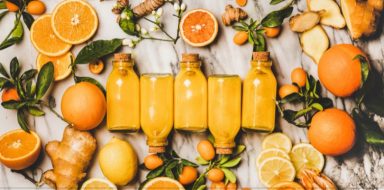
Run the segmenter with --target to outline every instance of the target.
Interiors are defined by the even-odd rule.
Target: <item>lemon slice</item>
[[[286,152],[287,153],[289,153],[292,147],[292,143],[289,137],[282,133],[273,133],[269,135],[263,140],[262,147],[265,151],[265,149],[275,148],[280,149]]]
[[[259,181],[267,187],[270,187],[275,184],[281,182],[293,181],[295,177],[295,169],[293,165],[289,160],[282,158],[277,157],[273,157],[265,160],[261,163],[259,169],[258,173],[259,173]]]
[[[264,150],[258,155],[256,163],[257,167],[259,167],[262,162],[267,159],[273,157],[278,157],[283,158],[289,160],[290,160],[290,158],[288,154],[282,150],[280,149],[274,148],[270,148],[272,149],[268,149]]]
[[[298,175],[302,169],[305,168],[316,169],[314,170],[320,171],[323,169],[325,161],[324,160],[324,156],[317,150],[311,145],[306,143],[302,143],[294,146],[290,154],[291,160],[297,172]]]
[[[92,178],[83,183],[81,190],[113,190],[117,190],[117,188],[114,184],[109,181],[105,179],[93,178]]]

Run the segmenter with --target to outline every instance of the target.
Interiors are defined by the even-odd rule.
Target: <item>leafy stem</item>
[[[54,114],[63,121],[71,125],[73,125],[70,122],[65,119],[56,111],[52,105],[45,101],[41,100],[40,99],[39,103],[42,107],[46,107],[47,108]]]

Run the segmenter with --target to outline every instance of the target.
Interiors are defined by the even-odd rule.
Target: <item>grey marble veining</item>
[[[206,75],[218,73],[238,74],[243,78],[248,71],[252,48],[249,44],[239,47],[233,44],[232,39],[235,31],[220,24],[219,35],[213,44],[205,48],[194,48],[179,40],[176,45],[170,43],[145,41],[132,50],[126,47],[122,51],[132,52],[139,72],[160,72],[177,73],[181,52],[196,52],[200,54],[204,64],[202,68]],[[360,139],[358,145],[349,153],[340,157],[327,157],[324,172],[335,181],[340,189],[373,189],[384,188],[384,157],[382,149],[364,145]],[[311,59],[302,52],[299,42],[299,35],[290,31],[286,22],[279,38],[266,40],[273,59],[273,67],[278,80],[279,84],[290,83],[290,73],[293,68],[301,66],[311,74],[317,77],[317,66]],[[256,156],[261,152],[261,142],[265,134],[251,133],[242,135],[241,142],[247,146],[247,151],[242,155],[243,159],[242,163],[235,171],[242,187],[264,188],[258,180],[255,162]],[[324,26],[332,44],[345,43],[354,43],[368,53],[371,61],[376,68],[381,71],[384,64],[384,33],[377,38],[366,41],[352,42],[346,30],[337,30]],[[99,14],[100,26],[94,39],[102,39],[123,38],[128,37],[119,28],[115,21],[115,16],[109,11],[116,1],[109,0],[100,2],[96,0],[89,0]],[[5,50],[0,51],[0,62],[7,66],[13,57],[17,56],[25,69],[34,67],[37,53],[29,41],[29,33],[26,29],[26,35],[21,43]],[[65,125],[61,120],[47,110],[47,116],[31,120],[32,125],[43,140],[44,144],[51,140],[60,139]],[[102,125],[94,132],[100,147],[109,141],[112,136],[119,136],[133,144],[141,162],[146,155],[147,149],[145,137],[142,133],[134,134],[109,133]],[[193,160],[197,155],[195,148],[199,140],[206,138],[206,134],[184,134],[174,133],[172,140],[172,146],[179,154],[188,159]],[[7,168],[0,165],[0,189],[10,189],[33,188],[34,186],[20,175],[13,173]],[[186,0],[189,10],[196,8],[204,8],[213,12],[216,17],[220,18],[226,4],[235,4],[234,0]],[[269,0],[249,0],[245,9],[252,18],[261,19],[269,12],[284,5],[269,6]],[[291,125],[281,119],[277,122],[278,129],[290,136],[294,143],[307,142],[306,130]],[[16,112],[0,108],[0,134],[12,129],[18,128]],[[66,88],[75,82],[69,78],[63,81],[56,83],[52,93],[58,103],[56,110],[60,111],[61,96]],[[90,74],[86,65],[79,67],[78,75],[90,75],[105,84],[111,68],[109,58],[106,70],[103,74],[98,76]],[[350,111],[353,105],[352,101],[336,98],[330,93],[324,90],[324,94],[332,99],[337,107]],[[0,23],[0,39],[3,39],[12,25],[13,17],[10,13]],[[168,30],[176,27],[175,19],[167,12],[173,9],[168,5],[164,8],[166,13],[163,18]],[[89,170],[89,177],[103,177],[95,157]],[[38,167],[44,170],[51,168],[50,160],[45,154]],[[306,10],[306,0],[297,0],[294,12]],[[49,13],[54,7],[60,0],[45,1]],[[133,189],[139,185],[137,181],[128,185],[123,189]],[[77,53],[82,45],[74,47],[72,52]],[[144,179],[146,172],[139,172],[139,178]],[[131,4],[137,4],[138,0],[134,0]],[[143,23],[144,28],[148,26]]]

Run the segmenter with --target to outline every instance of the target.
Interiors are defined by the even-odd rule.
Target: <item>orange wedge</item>
[[[51,24],[55,34],[62,40],[70,44],[79,44],[84,42],[91,38],[95,33],[98,27],[98,18],[96,13],[92,6],[84,0],[65,0],[58,4],[55,8],[52,15],[52,20]]]
[[[40,53],[37,57],[36,64],[37,69],[40,70],[42,66],[48,62],[52,62],[54,66],[54,80],[57,81],[64,79],[70,75],[71,71],[71,58],[73,58],[73,54],[71,52],[67,52],[66,54],[56,57],[51,57],[41,54]]]
[[[32,43],[37,50],[38,51],[43,54],[49,56],[59,56],[64,54],[69,51],[72,45],[64,42],[57,37],[54,33],[51,26],[51,15],[44,15],[35,20],[32,26],[31,27],[30,34],[30,38]]]
[[[0,162],[7,167],[11,169],[17,170],[21,170],[26,168],[32,165],[36,161],[39,156],[41,149],[41,143],[40,139],[36,133],[31,131],[28,133],[21,129],[17,129],[8,132],[4,134],[0,137]]]
[[[166,177],[158,177],[151,180],[147,183],[146,183],[142,189],[145,190],[157,190],[161,189],[178,190],[185,190],[185,188],[177,181],[173,179]]]

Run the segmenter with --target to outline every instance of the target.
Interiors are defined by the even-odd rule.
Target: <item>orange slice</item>
[[[58,81],[64,79],[70,75],[71,71],[71,56],[73,59],[73,55],[71,52],[67,52],[67,53],[61,56],[55,57],[51,57],[41,54],[40,53],[37,57],[36,64],[37,69],[40,70],[42,66],[48,62],[52,62],[54,66],[54,77],[55,81]]]
[[[79,44],[84,42],[91,38],[95,33],[98,27],[98,18],[96,12],[90,4],[83,0],[65,0],[58,4],[55,8],[52,15],[52,20],[51,24],[55,34],[62,40],[70,44]]]
[[[180,26],[180,33],[185,42],[195,47],[202,47],[207,45],[213,42],[217,35],[218,31],[218,24],[217,20],[212,13],[206,10],[202,9],[197,9],[190,11],[184,15],[181,21]]]
[[[0,137],[0,162],[7,167],[16,170],[21,170],[26,168],[32,165],[36,161],[39,156],[41,149],[41,143],[40,139],[36,133],[31,131],[29,134],[21,129],[17,129],[8,132],[4,134]]]
[[[157,190],[161,189],[184,190],[184,187],[177,181],[173,179],[166,177],[158,177],[151,180],[147,183],[146,183],[142,189],[145,190]]]
[[[61,40],[55,35],[51,26],[51,15],[44,15],[35,20],[32,26],[31,27],[30,34],[30,38],[32,43],[37,50],[38,51],[43,54],[49,56],[59,56],[64,54],[69,51],[72,46],[71,44],[66,43]]]

